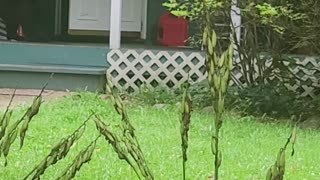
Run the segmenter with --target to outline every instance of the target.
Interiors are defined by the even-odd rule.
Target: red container
[[[160,17],[160,20],[158,36],[158,41],[161,45],[170,46],[186,46],[187,44],[186,39],[187,41],[188,35],[188,31],[189,23],[185,18],[181,17],[177,17],[173,15],[170,13],[166,13]]]

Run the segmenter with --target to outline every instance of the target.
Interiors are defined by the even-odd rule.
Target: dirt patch
[[[40,92],[40,90],[30,89],[18,89],[20,90],[16,90],[14,99],[13,99],[11,108],[16,108],[20,106],[32,103],[33,100],[35,96],[37,96]],[[60,91],[46,90],[43,93],[43,98],[45,102],[57,100],[58,99],[67,96],[71,94],[71,92]],[[7,107],[13,93],[14,93],[14,89],[0,89],[0,110],[4,110]]]

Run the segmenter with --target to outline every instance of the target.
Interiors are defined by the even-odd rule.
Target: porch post
[[[236,37],[239,44],[240,44],[241,32],[241,20],[240,9],[237,4],[237,0],[232,0],[231,11],[231,17],[233,25],[235,28]]]
[[[122,6],[122,0],[111,0],[111,8],[110,25],[109,44],[109,48],[112,49],[116,49],[120,48],[121,42],[121,24]]]

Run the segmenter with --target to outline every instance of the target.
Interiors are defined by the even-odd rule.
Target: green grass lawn
[[[50,152],[50,148],[63,137],[73,132],[88,116],[92,110],[103,116],[106,123],[114,124],[120,121],[120,117],[116,113],[109,101],[100,99],[96,94],[82,93],[78,96],[72,96],[51,104],[44,104],[41,108],[40,112],[34,119],[29,128],[23,149],[19,150],[19,139],[14,143],[9,154],[7,167],[0,166],[0,179],[12,180],[21,179]],[[223,160],[221,168],[221,179],[264,179],[268,167],[273,164],[279,149],[285,142],[291,131],[286,125],[261,123],[249,117],[238,118],[234,115],[228,114],[222,129],[221,141],[223,150]],[[162,110],[136,105],[129,105],[128,112],[136,131],[142,149],[156,179],[182,179],[181,170],[181,154],[179,126],[179,111],[174,105]],[[210,147],[210,131],[212,118],[212,114],[205,114],[197,111],[192,114],[187,166],[187,179],[206,179],[213,170],[213,158]],[[286,179],[309,180],[315,180],[320,179],[320,132],[308,130],[298,130],[298,137],[296,145],[296,154],[291,158],[287,152]],[[111,147],[104,139],[100,138],[91,162],[83,166],[80,172],[76,175],[76,179],[90,180],[119,179],[136,179],[135,174],[125,162],[119,160]],[[43,178],[48,180],[57,178],[78,152],[98,136],[93,122],[89,122],[88,127],[83,137],[72,149],[67,158],[48,169]],[[23,113],[23,109],[19,109],[13,114],[17,119]],[[0,164],[4,163],[5,158],[1,157]]]

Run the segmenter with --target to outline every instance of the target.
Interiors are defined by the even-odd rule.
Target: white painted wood
[[[61,26],[62,14],[62,0],[55,0],[55,20],[54,33],[56,36],[61,35],[62,27],[61,29],[62,24]]]
[[[119,49],[121,44],[121,24],[122,10],[123,12],[122,5],[122,0],[111,0],[111,9],[110,24],[110,28],[109,45],[110,49]]]
[[[110,29],[110,13],[111,1],[109,0],[70,0],[69,17],[69,29],[72,30],[99,30],[101,31]]]
[[[122,25],[121,27],[123,31],[132,32],[141,32],[141,27],[143,7],[143,0],[121,0],[123,1],[122,5],[123,11],[121,21],[122,19]]]
[[[148,0],[143,0],[143,8],[144,6],[142,13],[142,27],[141,34],[140,38],[142,39],[146,39],[147,35],[147,15],[148,9],[147,11],[148,7]]]
[[[149,50],[145,50],[139,53],[135,50],[131,49],[122,52],[121,50],[117,49],[109,52],[108,55],[108,61],[111,65],[107,71],[108,75],[112,77],[112,81],[115,86],[120,89],[126,89],[130,87],[137,91],[140,87],[135,83],[136,81],[145,82],[147,86],[151,85],[153,81],[154,81],[166,88],[168,82],[173,82],[173,89],[180,88],[182,83],[188,80],[188,75],[195,75],[199,78],[195,81],[191,80],[191,84],[192,83],[200,82],[206,78],[206,74],[199,70],[205,64],[205,59],[200,52],[196,52],[188,53],[188,55],[181,51],[178,51],[172,54],[166,51],[162,51],[156,52]],[[126,83],[122,88],[119,81],[126,80]],[[184,66],[189,66],[190,70],[189,72],[184,71]],[[149,73],[151,77],[145,78],[144,76],[145,71]],[[134,76],[130,77],[127,75],[129,71],[133,72]],[[175,77],[177,74],[181,74],[181,79],[178,79]],[[179,58],[184,60],[179,63],[175,60]],[[165,58],[167,62],[162,62],[160,61]],[[197,64],[192,62],[197,58]],[[159,68],[151,68],[156,65]],[[113,76],[112,72],[118,72]],[[161,78],[164,73],[166,76]],[[145,59],[151,59],[148,61]]]
[[[70,0],[69,19],[69,30],[82,30],[105,31],[109,31],[110,29],[111,4],[111,0]],[[129,32],[141,32],[141,25],[143,8],[144,8],[142,4],[143,0],[122,0],[123,9],[122,14],[122,20],[121,18],[122,23],[121,30]]]
[[[236,37],[239,44],[240,46],[241,30],[241,20],[240,9],[237,5],[237,0],[232,0],[231,11],[231,17],[233,25],[235,28]]]

